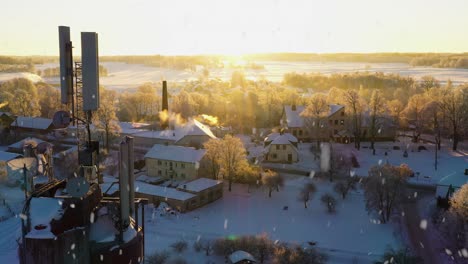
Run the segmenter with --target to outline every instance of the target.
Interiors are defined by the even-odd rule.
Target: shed
[[[257,263],[257,262],[253,256],[250,253],[240,250],[233,252],[228,258],[230,264],[248,264]]]

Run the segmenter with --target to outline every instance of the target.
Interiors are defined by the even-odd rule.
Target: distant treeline
[[[56,67],[52,68],[47,68],[42,71],[38,70],[37,73],[39,75],[43,77],[56,77],[60,76],[60,67]],[[108,71],[103,65],[99,65],[99,73],[100,77],[104,77],[108,76]]]
[[[36,73],[36,68],[35,70],[34,64],[41,64],[49,62],[53,62],[59,58],[48,56],[31,56],[27,57],[19,56],[0,56],[0,73],[26,72]]]
[[[414,58],[409,62],[413,66],[427,66],[441,68],[468,68],[468,52],[463,54],[438,54],[428,55]]]
[[[312,88],[317,91],[326,91],[333,87],[339,87],[342,89],[359,89],[360,87],[378,89],[390,89],[403,88],[407,89],[413,86],[415,80],[410,77],[406,77],[395,74],[372,73],[364,72],[355,72],[357,73],[345,74],[335,74],[329,75],[314,73],[305,74],[293,73],[288,73],[284,75],[283,82],[287,85],[299,88]]]
[[[182,70],[188,69],[195,70],[197,66],[203,66],[209,68],[215,68],[220,66],[221,60],[219,56],[210,56],[206,55],[194,56],[163,56],[159,55],[145,56],[106,56],[100,57],[100,61],[105,62],[123,62],[131,64],[141,64],[149,66],[158,67],[170,68]]]
[[[305,53],[273,53],[269,54],[252,54],[243,56],[246,60],[263,61],[267,60],[280,61],[303,61],[326,62],[353,62],[376,63],[408,63],[413,66],[447,67],[448,68],[468,68],[468,53],[453,54],[451,53],[333,53],[327,54]]]
[[[56,56],[1,56],[0,54],[0,64],[18,65],[31,64],[42,64],[47,63],[58,62],[59,58]]]

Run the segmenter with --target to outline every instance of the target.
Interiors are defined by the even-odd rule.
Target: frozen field
[[[278,82],[282,81],[284,74],[289,72],[306,73],[321,73],[326,74],[341,73],[362,72],[366,71],[373,72],[395,73],[404,76],[411,76],[417,79],[427,75],[431,75],[440,81],[445,83],[449,78],[455,84],[468,82],[468,69],[435,68],[425,67],[412,67],[408,64],[400,63],[355,63],[333,62],[319,63],[321,62],[291,62],[269,61],[257,62],[265,67],[261,70],[245,69],[246,77],[253,80],[260,78],[265,78],[271,81]],[[177,70],[164,68],[150,67],[142,65],[121,63],[117,62],[104,62],[102,63],[108,70],[109,77],[101,77],[101,84],[107,87],[115,89],[132,89],[146,82],[158,82],[164,79],[170,81],[184,81],[197,79],[202,74],[200,69],[199,71]],[[232,73],[235,69],[229,68],[221,69],[210,69],[210,78],[219,78],[223,80],[230,80]],[[2,81],[16,77],[26,77],[32,80],[37,81],[42,78],[34,74],[16,73],[0,73],[0,81]],[[41,70],[52,67],[57,67],[58,63],[48,63],[50,64],[36,65],[37,69]],[[45,78],[45,81],[52,83],[58,83],[60,79],[56,78]]]

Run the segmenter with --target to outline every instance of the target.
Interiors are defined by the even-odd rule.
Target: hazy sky
[[[83,0],[76,1],[60,0],[5,0],[0,5],[0,55],[58,55],[58,25],[70,26],[75,48],[74,54],[78,54],[80,49],[79,31],[94,31],[99,33],[100,55],[141,54],[233,54],[265,52],[468,52],[468,0],[302,0],[245,0]]]

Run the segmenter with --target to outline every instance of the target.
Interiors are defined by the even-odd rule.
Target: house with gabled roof
[[[264,162],[287,163],[293,163],[299,161],[299,152],[297,148],[298,140],[294,136],[289,133],[272,133],[265,138],[264,145]]]

